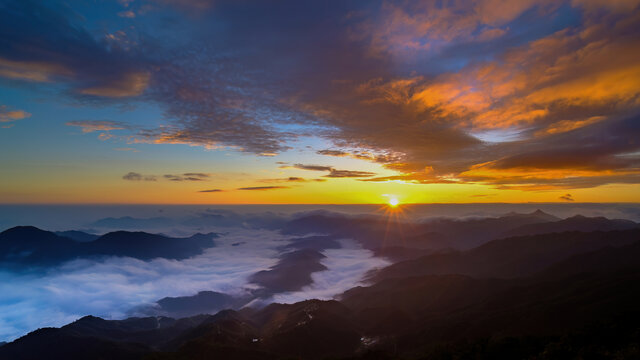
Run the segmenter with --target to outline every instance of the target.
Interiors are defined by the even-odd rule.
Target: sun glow
[[[399,204],[399,200],[394,196],[390,196],[388,200],[388,202],[389,206],[393,207],[397,207]]]

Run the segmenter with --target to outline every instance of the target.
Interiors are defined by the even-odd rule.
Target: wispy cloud
[[[560,200],[569,201],[574,201],[574,199],[571,194],[566,194],[564,195],[559,197]]]
[[[274,190],[283,189],[287,189],[291,187],[285,186],[255,186],[253,187],[244,187],[236,189],[237,190],[259,191]]]
[[[126,10],[118,13],[118,16],[126,18],[135,18],[136,16],[135,12],[131,10]]]
[[[145,175],[135,172],[129,172],[123,176],[123,180],[138,181],[156,181],[161,178],[166,180],[179,182],[184,181],[204,181],[208,180],[211,176],[211,174],[205,173],[195,173],[173,174],[167,174],[162,176],[154,175]]]
[[[345,170],[336,169],[330,166],[297,164],[292,165],[294,166],[281,166],[281,168],[291,168],[304,170],[315,171],[327,171],[330,173],[323,177],[334,178],[347,178],[366,177],[370,177],[376,174],[372,172],[363,171]]]
[[[163,175],[164,178],[169,180],[172,181],[203,181],[208,180],[211,176],[211,174],[205,173],[185,173],[183,174],[169,174]]]
[[[300,183],[311,182],[322,182],[327,180],[325,179],[318,178],[314,179],[308,179],[300,177],[296,177],[292,176],[290,177],[282,178],[266,179],[258,180],[261,182],[271,183],[286,182],[296,182]]]
[[[129,172],[122,177],[122,179],[130,181],[157,181],[157,176],[153,175],[143,175],[139,173],[133,172]]]
[[[7,123],[16,121],[27,118],[31,116],[31,114],[25,111],[21,110],[14,110],[5,105],[0,105],[0,123]]]
[[[304,170],[317,171],[331,171],[333,168],[329,166],[317,165],[293,164],[295,165],[291,166],[284,166],[280,168],[292,168]]]
[[[106,132],[114,130],[121,130],[130,128],[128,125],[120,122],[115,121],[101,120],[81,120],[79,121],[70,121],[65,124],[68,126],[73,126],[80,127],[83,133],[89,133],[99,131],[104,131]]]
[[[490,197],[497,195],[495,194],[473,194],[469,196],[473,198]]]
[[[332,169],[328,175],[324,175],[324,177],[335,178],[351,178],[370,177],[375,175],[376,174],[372,172],[360,171],[346,170],[342,170]]]
[[[322,150],[319,150],[315,153],[322,155],[338,157],[348,157],[361,160],[372,161],[380,163],[392,163],[399,160],[399,156],[392,154],[374,154],[370,152],[359,150],[347,151],[341,150],[326,149]]]

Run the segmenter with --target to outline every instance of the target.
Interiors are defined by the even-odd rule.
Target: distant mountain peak
[[[502,217],[513,218],[523,218],[532,217],[541,219],[545,221],[555,221],[560,220],[560,218],[545,212],[540,209],[536,209],[535,211],[528,213],[520,213],[513,211],[509,212],[502,216]]]
[[[597,231],[628,230],[640,227],[640,225],[630,220],[620,219],[610,219],[601,216],[595,217],[589,217],[578,214],[564,219],[560,219],[534,224],[529,224],[518,227],[506,233],[507,236],[530,235],[570,231],[580,231],[584,232]]]
[[[87,315],[80,318],[73,322],[74,323],[90,323],[101,322],[105,322],[106,320],[96,316],[91,315]]]
[[[6,230],[1,233],[0,234],[9,234],[20,233],[24,234],[33,233],[50,233],[50,232],[40,229],[34,226],[16,226]]]

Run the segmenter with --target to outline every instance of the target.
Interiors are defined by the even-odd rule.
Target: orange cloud
[[[638,0],[571,0],[572,5],[577,6],[583,7],[589,11],[595,11],[604,8],[611,11],[619,13],[631,11],[638,7]]]
[[[120,17],[129,18],[135,18],[136,16],[135,12],[130,10],[125,10],[127,11],[122,11],[118,13],[119,18]]]
[[[66,123],[67,126],[76,126],[81,128],[83,133],[89,133],[97,131],[102,131],[121,130],[129,127],[118,122],[110,121],[88,120],[83,121],[71,121]]]
[[[4,123],[11,122],[19,120],[30,117],[31,114],[22,110],[10,110],[6,105],[0,105],[0,123]]]
[[[463,41],[467,40],[488,41],[504,35],[508,30],[500,27],[514,20],[526,11],[535,8],[545,11],[550,11],[559,5],[555,2],[547,0],[528,0],[514,1],[492,0],[454,1],[441,2],[430,0],[424,0],[406,3],[389,1],[385,2],[381,11],[383,17],[375,24],[366,24],[360,28],[360,37],[370,36],[372,53],[419,51],[434,51],[440,48],[444,44],[454,41]],[[480,30],[479,35],[473,35]]]
[[[610,183],[634,183],[640,180],[640,168],[620,169],[592,169],[567,166],[563,166],[556,169],[550,169],[543,166],[539,168],[527,167],[499,168],[495,162],[475,165],[469,170],[458,175],[461,181],[491,185],[498,189],[507,189],[529,191],[537,191],[582,188],[594,187]]]
[[[418,75],[385,79],[378,76],[353,86],[346,82],[334,84],[334,94],[325,95],[317,104],[305,103],[306,109],[320,108],[338,130],[333,135],[336,146],[359,149],[364,153],[394,153],[394,159],[379,159],[372,156],[360,156],[353,151],[324,150],[318,153],[333,156],[345,156],[382,163],[388,169],[398,171],[399,175],[364,179],[372,181],[401,181],[418,183],[461,182],[492,184],[503,187],[517,187],[522,190],[558,187],[567,188],[621,182],[636,181],[640,160],[633,156],[622,158],[620,154],[638,152],[640,145],[634,138],[638,132],[633,116],[640,110],[640,41],[636,29],[640,19],[640,12],[617,14],[603,12],[580,28],[565,29],[505,52],[493,60],[470,64],[459,71],[432,76]],[[492,130],[519,134],[491,143],[480,141],[480,134]],[[428,166],[433,170],[427,174],[422,170]]]
[[[62,65],[40,61],[15,61],[4,58],[0,58],[0,76],[15,79],[25,80],[39,82],[45,82],[52,81],[54,76],[72,76],[73,72]]]
[[[322,155],[338,157],[347,157],[355,159],[378,162],[379,163],[390,163],[398,160],[399,154],[376,154],[366,151],[358,150],[348,151],[338,150],[327,149],[318,151],[315,153]]]
[[[458,73],[443,74],[433,79],[427,79],[421,76],[386,81],[375,79],[361,85],[356,89],[368,104],[386,103],[402,106],[408,111],[428,111],[431,117],[467,119],[466,123],[476,128],[502,128],[516,126],[527,126],[540,121],[573,121],[557,116],[565,109],[578,107],[593,112],[586,118],[601,115],[604,108],[609,113],[640,104],[640,40],[633,35],[633,24],[640,21],[640,15],[634,14],[617,21],[615,31],[621,33],[618,37],[600,25],[592,25],[578,32],[561,31],[506,53],[502,58],[482,64],[470,66]],[[585,118],[579,118],[575,127],[587,124]],[[571,127],[565,122],[561,127]]]
[[[544,129],[540,130],[535,133],[536,136],[550,135],[570,131],[584,127],[598,122],[607,119],[602,116],[594,116],[584,120],[569,121],[571,120],[565,120],[555,123]]]

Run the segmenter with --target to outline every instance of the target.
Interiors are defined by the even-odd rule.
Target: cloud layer
[[[158,259],[147,262],[130,258],[110,258],[100,261],[76,260],[44,273],[24,274],[0,273],[2,280],[0,302],[0,338],[11,339],[41,326],[59,326],[88,314],[110,318],[121,318],[127,316],[134,307],[155,302],[164,296],[181,296],[192,295],[202,290],[211,290],[234,294],[241,294],[246,283],[246,278],[257,271],[269,268],[276,262],[277,248],[287,243],[286,239],[270,231],[248,231],[244,230],[223,236],[216,242],[217,246],[208,250],[204,254],[181,261]],[[231,246],[242,241],[244,246]]]
[[[37,328],[47,326],[60,326],[88,314],[113,319],[136,315],[135,309],[152,304],[163,297],[190,296],[202,291],[215,291],[237,296],[247,295],[256,286],[248,283],[248,278],[256,272],[268,269],[278,261],[278,256],[290,240],[275,232],[266,230],[243,230],[234,228],[216,240],[216,247],[206,250],[203,254],[184,260],[155,259],[150,261],[114,257],[101,260],[75,260],[44,272],[14,274],[6,271],[0,272],[0,314],[0,339],[10,340]],[[314,284],[298,292],[286,293],[259,302],[266,304],[272,301],[293,302],[302,299],[320,298],[328,299],[358,284],[368,270],[387,265],[387,261],[374,257],[371,252],[350,241],[344,240],[342,249],[324,250],[326,257],[323,261],[328,270],[312,274]]]

